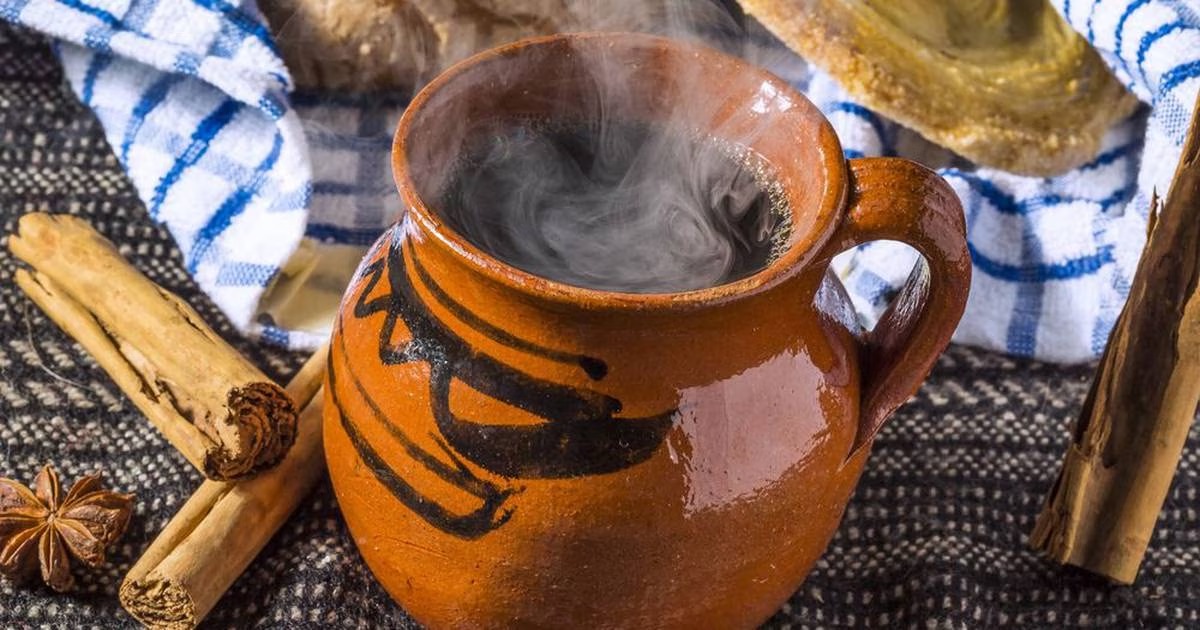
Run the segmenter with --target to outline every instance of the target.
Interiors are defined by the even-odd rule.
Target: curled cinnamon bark
[[[56,322],[88,351],[164,436],[209,479],[226,480],[249,476],[279,462],[295,440],[297,412],[288,395],[212,331],[191,307],[174,295],[151,282],[122,258],[113,245],[81,220],[71,216],[33,213],[21,217],[17,233],[9,239],[9,249],[32,268],[17,270],[16,283]]]
[[[1200,103],[1198,99],[1179,165],[1161,212],[1152,211],[1148,241],[1134,277],[1129,299],[1115,326],[1077,424],[1061,470],[1032,532],[1030,544],[1059,562],[1078,566],[1125,584],[1134,582],[1182,453],[1200,398],[1200,227]]]
[[[123,581],[119,594],[123,607],[141,622],[153,628],[193,628],[201,621],[291,514],[324,471],[321,428],[322,400],[319,392],[324,376],[326,349],[316,353],[290,382],[287,392],[302,410],[296,444],[278,466],[254,478],[235,482],[205,481],[157,537]]]

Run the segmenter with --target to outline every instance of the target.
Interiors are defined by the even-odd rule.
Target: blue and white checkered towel
[[[400,212],[389,170],[390,133],[403,104],[291,94],[288,75],[252,0],[0,0],[0,17],[55,36],[66,75],[80,99],[95,112],[151,214],[170,228],[199,284],[241,330],[293,347],[310,347],[322,340],[342,289],[363,250]],[[1200,4],[1195,0],[1051,0],[1074,27],[1097,46],[1119,77],[1151,108],[1110,130],[1101,154],[1090,163],[1061,177],[1041,179],[975,168],[853,102],[829,77],[794,58],[772,68],[809,95],[833,121],[848,155],[901,155],[937,165],[965,202],[975,272],[971,297],[956,341],[1057,361],[1082,361],[1098,355],[1123,302],[1142,246],[1151,190],[1167,190],[1200,83]],[[837,266],[866,320],[871,321],[906,277],[915,255],[904,248],[881,242],[840,257]],[[762,45],[783,50],[778,41]]]
[[[1125,300],[1142,249],[1152,192],[1167,194],[1200,85],[1200,3],[1195,0],[1051,0],[1074,28],[1092,42],[1121,81],[1151,108],[1111,128],[1096,159],[1073,171],[1054,178],[1021,177],[992,169],[975,169],[952,164],[938,170],[958,192],[967,215],[969,245],[974,265],[970,301],[954,340],[1019,355],[1069,363],[1098,357]],[[920,146],[908,131],[844,101],[837,87],[819,78],[809,85],[808,94],[830,115],[848,150],[874,154],[895,154],[943,165],[949,157]],[[905,279],[916,254],[892,243],[877,243],[858,250],[838,267],[861,313],[878,317],[886,300]]]

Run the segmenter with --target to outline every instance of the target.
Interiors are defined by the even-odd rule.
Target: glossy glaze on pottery
[[[325,434],[327,460],[342,511],[369,568],[404,608],[430,627],[747,627],[766,619],[792,594],[831,538],[867,456],[871,439],[889,413],[914,391],[947,341],[964,306],[969,274],[960,206],[949,188],[931,172],[902,160],[843,161],[834,133],[811,104],[779,80],[714,51],[641,35],[582,35],[529,40],[481,55],[447,72],[415,99],[398,128],[393,166],[409,214],[374,246],[346,294],[331,343]],[[794,215],[791,245],[768,269],[733,283],[689,293],[641,295],[586,290],[532,277],[489,258],[446,227],[425,203],[475,122],[487,117],[541,114],[549,103],[569,102],[580,50],[592,46],[625,56],[645,97],[622,115],[651,122],[670,108],[672,69],[699,63],[715,85],[748,85],[695,124],[720,134],[770,123],[771,134],[755,134],[750,148],[772,167]],[[836,252],[877,237],[911,242],[929,261],[873,333],[859,335],[847,297],[825,269]]]

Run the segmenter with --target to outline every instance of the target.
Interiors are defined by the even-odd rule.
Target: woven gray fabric
[[[1197,625],[1200,612],[1200,533],[1195,526],[1200,453],[1193,435],[1136,587],[1115,587],[1080,571],[1058,568],[1032,553],[1024,542],[1062,455],[1071,421],[1087,389],[1088,368],[1065,369],[954,347],[940,362],[929,382],[881,433],[862,481],[830,548],[792,600],[768,624],[768,628],[865,626],[1018,627],[1104,626],[1125,628]],[[77,572],[78,592],[62,597],[43,587],[0,582],[0,628],[120,627],[137,625],[120,609],[115,592],[122,576],[199,483],[200,477],[148,424],[85,353],[59,330],[12,285],[13,258],[0,248],[0,474],[29,482],[43,463],[54,462],[68,483],[89,471],[106,468],[110,487],[139,496],[129,533],[110,553],[110,565],[96,573]],[[303,357],[241,340],[191,282],[167,233],[148,218],[90,114],[72,97],[44,40],[0,25],[0,216],[6,236],[24,211],[67,212],[83,216],[120,246],[122,253],[157,282],[179,293],[252,360],[281,381],[294,372]],[[339,514],[328,481],[323,481],[208,617],[207,627],[416,627],[372,579],[361,560]]]

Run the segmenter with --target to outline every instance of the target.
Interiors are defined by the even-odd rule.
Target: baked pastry
[[[1133,111],[1137,101],[1117,80],[1093,48],[1044,0],[740,0],[745,10],[797,52],[835,77],[858,101],[979,164],[1028,175],[1049,176],[1074,168],[1095,156],[1106,129]]]
[[[270,25],[284,60],[297,86],[301,88],[349,91],[366,91],[414,87],[438,70],[438,44],[436,32],[424,16],[409,0],[262,0],[259,5]]]
[[[481,50],[530,36],[581,30],[640,31],[660,30],[697,15],[706,20],[711,16],[690,5],[668,5],[678,0],[605,0],[601,2],[583,2],[576,0],[259,0],[295,82],[301,87],[349,91],[416,89],[446,67]]]
[[[437,55],[442,67],[446,67],[479,51],[529,36],[549,34],[566,29],[570,18],[567,7],[567,0],[409,0],[423,14],[437,35],[438,48]]]

